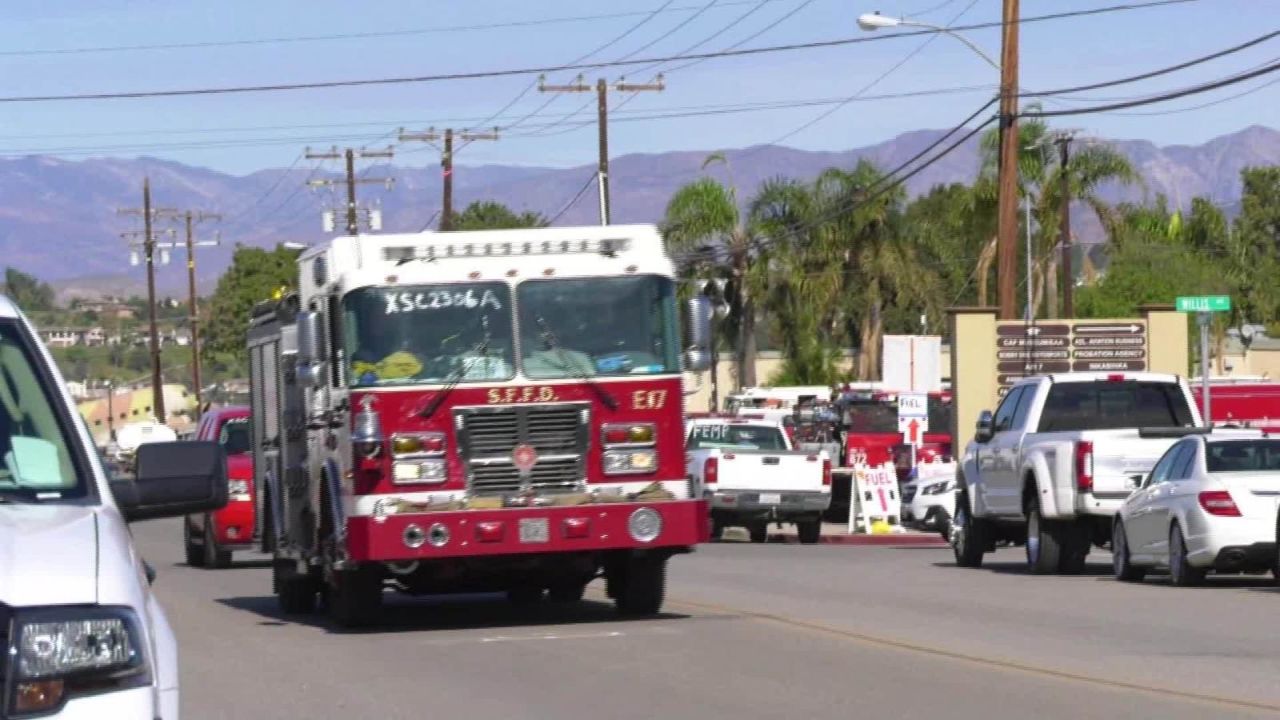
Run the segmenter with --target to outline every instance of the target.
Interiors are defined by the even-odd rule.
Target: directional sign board
[[[928,414],[928,395],[925,393],[900,393],[898,396],[898,416],[900,419],[905,417],[922,418],[927,418]]]
[[[1048,321],[1031,324],[1021,321],[998,322],[995,364],[999,396],[1003,397],[1011,385],[1026,377],[1064,372],[1144,371],[1148,366],[1148,342],[1146,320],[1125,320]]]
[[[1227,312],[1231,310],[1230,296],[1181,296],[1176,298],[1175,306],[1177,311],[1185,313],[1196,312]]]

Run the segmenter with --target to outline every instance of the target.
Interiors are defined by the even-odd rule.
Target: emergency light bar
[[[589,240],[579,240],[467,243],[432,244],[384,247],[383,252],[384,260],[394,262],[417,260],[433,260],[441,258],[510,257],[530,255],[597,254],[610,256],[630,249],[630,239],[609,239]]]

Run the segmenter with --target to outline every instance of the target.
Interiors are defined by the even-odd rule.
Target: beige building
[[[1274,338],[1264,335],[1255,335],[1250,342],[1245,343],[1238,334],[1233,332],[1221,344],[1221,353],[1214,352],[1213,376],[1244,378],[1257,378],[1280,382],[1280,338]],[[1192,375],[1199,375],[1199,368],[1192,369]]]

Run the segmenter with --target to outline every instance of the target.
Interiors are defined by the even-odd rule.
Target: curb
[[[910,534],[864,535],[822,535],[818,544],[893,547],[928,547],[945,548],[951,546],[938,535]],[[786,534],[775,534],[769,536],[768,542],[772,543],[793,544],[799,544],[798,536]]]

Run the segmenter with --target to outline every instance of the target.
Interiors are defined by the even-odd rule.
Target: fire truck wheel
[[[298,573],[295,561],[290,559],[278,559],[273,561],[272,569],[273,575],[273,587],[281,611],[287,614],[309,614],[315,611],[317,603],[317,590],[314,578],[310,575]]]
[[[341,627],[362,627],[373,623],[381,608],[383,589],[381,569],[378,565],[364,565],[350,570],[337,570],[332,573],[332,579],[327,588],[326,604],[331,618]]]
[[[815,544],[820,541],[821,533],[821,519],[813,519],[809,520],[799,521],[796,523],[799,540],[802,544]]]
[[[722,539],[725,526],[721,521],[712,519],[711,524],[710,539],[713,541],[719,541]]]
[[[757,522],[747,526],[750,540],[753,543],[766,543],[768,536],[768,526],[767,522]]]
[[[642,556],[631,558],[622,568],[623,575],[620,579],[616,601],[616,607],[620,614],[633,617],[655,615],[660,612],[664,600],[667,557]]]
[[[203,549],[200,544],[194,542],[193,535],[193,530],[188,519],[184,519],[183,523],[185,556],[186,562],[190,567],[203,567],[205,558]]]
[[[581,602],[583,599],[586,587],[586,583],[576,582],[568,582],[560,584],[554,585],[549,588],[548,596],[551,602],[562,604],[571,604]]]
[[[231,552],[223,549],[217,545],[212,518],[206,516],[203,547],[204,567],[210,569],[223,569],[229,567],[231,563]]]
[[[521,607],[528,607],[541,602],[544,596],[544,592],[542,588],[531,586],[518,586],[507,590],[507,599],[514,605]]]

